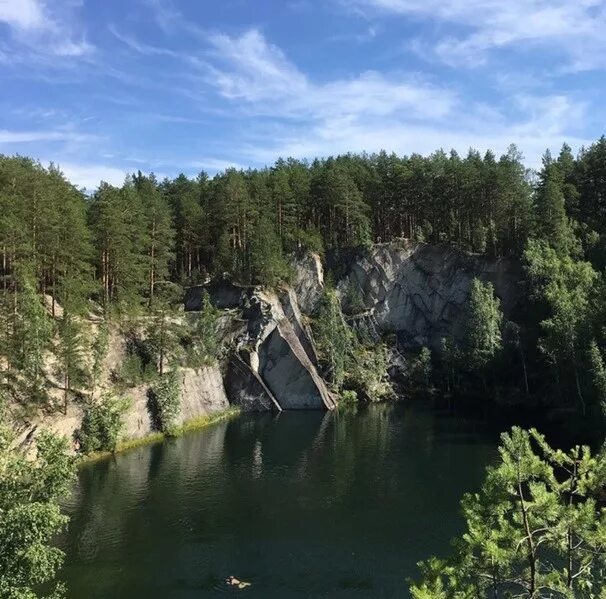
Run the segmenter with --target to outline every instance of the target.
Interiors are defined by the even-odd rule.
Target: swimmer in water
[[[250,582],[241,581],[233,576],[229,576],[226,580],[226,584],[236,587],[240,590],[242,590],[246,588],[251,586]]]

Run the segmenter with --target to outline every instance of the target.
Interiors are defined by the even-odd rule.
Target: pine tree
[[[575,260],[568,255],[562,255],[545,242],[530,241],[524,255],[528,275],[533,287],[534,293],[546,303],[549,314],[540,324],[544,333],[540,342],[540,347],[555,368],[565,371],[571,368],[574,379],[574,387],[583,412],[585,412],[585,401],[582,388],[580,362],[582,350],[586,345],[591,325],[590,311],[598,275],[589,263]]]
[[[46,400],[45,381],[45,355],[50,346],[51,338],[53,331],[53,325],[42,299],[36,291],[33,274],[24,267],[17,274],[19,291],[18,302],[15,315],[14,336],[17,353],[18,365],[26,380],[26,385],[31,396],[39,400]]]
[[[61,512],[60,502],[68,495],[73,482],[74,471],[72,459],[68,456],[66,440],[43,432],[37,439],[35,457],[25,455],[19,450],[14,449],[15,434],[5,424],[7,420],[3,412],[0,416],[0,540],[0,596],[21,599],[37,597],[40,588],[43,584],[55,599],[59,599],[65,596],[64,586],[55,582],[55,576],[64,559],[64,553],[52,545],[56,536],[65,526],[68,519]]]
[[[65,415],[67,414],[68,402],[69,394],[75,385],[79,385],[83,384],[85,380],[84,349],[84,343],[82,329],[80,325],[77,321],[67,310],[60,321],[58,326],[59,340],[57,351],[60,373],[63,379],[64,399],[64,406],[63,410]]]
[[[145,177],[139,172],[134,179],[134,183],[139,195],[145,219],[146,231],[145,235],[147,260],[148,304],[152,306],[154,299],[155,287],[158,281],[167,280],[169,272],[169,263],[174,257],[173,247],[174,243],[174,232],[171,213],[168,204],[159,189],[153,175]]]
[[[288,268],[282,254],[282,245],[274,227],[267,217],[261,215],[253,231],[250,246],[250,266],[251,282],[273,287],[279,282],[285,280],[288,275]]]
[[[575,447],[568,452],[552,449],[541,435],[534,430],[527,432],[514,426],[510,433],[502,435],[499,463],[488,471],[480,493],[467,494],[461,502],[466,523],[466,533],[454,542],[455,552],[451,559],[444,560],[433,558],[422,565],[423,581],[410,587],[414,599],[444,599],[452,597],[471,599],[482,597],[517,597],[531,599],[543,597],[571,597],[588,599],[598,597],[606,582],[606,547],[603,540],[606,534],[606,513],[598,499],[604,482],[603,452],[593,457],[588,447]]]
[[[183,291],[181,287],[169,282],[160,282],[157,286],[156,296],[152,308],[152,318],[148,332],[148,340],[153,350],[158,373],[163,376],[168,361],[180,347],[180,341],[183,334],[181,325],[175,318],[177,307],[181,302],[183,297]]]
[[[140,198],[131,180],[127,180],[121,189],[103,183],[93,198],[90,208],[90,219],[97,250],[96,264],[99,279],[101,280],[103,305],[106,309],[113,303],[125,308],[136,306],[141,302],[144,291],[149,288],[149,242],[146,228],[142,225],[146,222]]]

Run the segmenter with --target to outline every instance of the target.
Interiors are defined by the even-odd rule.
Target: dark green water
[[[416,562],[432,554],[449,552],[449,539],[461,531],[458,503],[463,493],[480,487],[485,466],[496,458],[497,435],[484,424],[432,411],[428,406],[377,406],[355,414],[307,412],[244,416],[168,443],[143,448],[82,470],[77,491],[67,509],[73,519],[63,541],[68,557],[63,573],[71,598],[178,599],[211,597],[232,593],[255,598],[353,597],[408,597],[406,578],[416,574]],[[222,582],[229,574],[254,583],[246,591],[232,591]]]

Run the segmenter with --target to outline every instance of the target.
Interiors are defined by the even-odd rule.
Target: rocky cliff
[[[337,402],[319,373],[318,358],[308,323],[317,311],[324,289],[324,268],[319,256],[310,254],[294,262],[293,285],[273,291],[223,282],[188,289],[184,308],[191,315],[200,309],[203,292],[208,292],[212,302],[220,311],[219,334],[228,351],[222,363],[197,369],[180,369],[181,407],[177,425],[224,410],[232,405],[247,410],[333,409]],[[434,246],[403,241],[377,245],[363,253],[340,262],[333,271],[340,274],[337,290],[352,327],[363,327],[378,339],[385,333],[396,333],[400,349],[413,349],[425,345],[438,349],[442,337],[461,338],[471,281],[476,277],[492,282],[507,317],[514,318],[520,306],[522,273],[519,262],[505,258],[495,259],[469,254],[445,245]],[[19,415],[21,443],[27,444],[42,425],[69,437],[81,426],[82,407],[75,402],[68,405],[67,414]],[[149,409],[147,385],[120,391],[134,400],[123,430],[123,439],[141,438],[155,431]],[[103,388],[112,389],[111,378],[125,359],[127,340],[115,329],[111,337]],[[403,357],[397,352],[392,352],[396,360]]]
[[[225,327],[231,331],[229,340],[231,347],[226,365],[225,386],[231,403],[247,410],[333,409],[337,404],[317,369],[317,358],[312,338],[299,307],[296,292],[290,287],[275,292],[254,288],[241,288],[237,303],[234,298],[232,284],[224,287],[214,286],[191,289],[186,300],[186,309],[195,310],[200,308],[203,291],[207,291],[213,304],[218,307],[238,308],[232,316],[232,322],[240,322],[240,330],[233,326]],[[301,283],[307,290],[305,302],[310,306],[320,291],[314,288],[311,278],[301,277]],[[316,281],[319,286],[322,282],[316,277]]]
[[[492,283],[506,317],[513,318],[520,304],[522,271],[519,261],[507,258],[491,258],[467,253],[446,245],[431,245],[402,241],[376,245],[368,252],[351,260],[338,284],[338,289],[345,311],[358,313],[351,319],[354,326],[363,325],[374,334],[397,333],[400,347],[413,349],[424,345],[437,349],[442,338],[451,336],[458,340],[462,336],[465,322],[464,314],[472,280],[476,277]],[[363,305],[351,306],[352,298]]]

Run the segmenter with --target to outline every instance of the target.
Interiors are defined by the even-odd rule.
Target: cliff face
[[[176,424],[224,410],[232,405],[251,410],[334,409],[336,401],[318,371],[318,359],[307,319],[317,311],[324,287],[323,265],[318,256],[309,255],[294,263],[293,287],[272,291],[220,282],[188,290],[184,308],[189,312],[199,311],[203,291],[207,291],[213,304],[220,309],[219,334],[230,351],[223,363],[198,369],[180,369],[181,410]],[[346,312],[356,312],[349,320],[353,327],[362,326],[378,339],[384,333],[396,333],[401,348],[417,348],[424,345],[437,349],[443,337],[461,338],[464,331],[465,313],[471,282],[476,277],[493,283],[506,317],[513,318],[521,303],[521,268],[518,262],[508,259],[492,259],[465,253],[448,246],[433,246],[404,242],[375,245],[365,254],[338,265],[338,272],[344,273],[336,287]],[[70,403],[66,414],[41,415],[15,418],[19,423],[21,442],[26,446],[42,426],[71,437],[80,426],[83,414],[80,404]],[[123,391],[133,400],[122,434],[124,439],[141,438],[154,431],[148,404],[148,385]],[[118,371],[126,356],[126,341],[118,331],[112,331],[102,389],[112,389],[111,373]],[[395,360],[402,356],[394,351]]]
[[[469,254],[445,245],[432,246],[404,241],[397,243],[375,245],[366,256],[355,259],[347,266],[345,276],[338,282],[338,290],[346,310],[355,306],[348,306],[354,296],[362,300],[365,310],[352,319],[354,323],[362,321],[366,327],[378,334],[386,332],[396,333],[401,346],[405,348],[417,348],[424,345],[437,349],[442,338],[450,336],[460,340],[465,324],[465,309],[472,280],[477,277],[494,285],[496,295],[500,298],[504,315],[511,318],[520,303],[521,295],[520,282],[522,273],[519,261],[506,258],[495,259]]]
[[[323,409],[333,409],[336,403],[317,369],[317,358],[311,337],[300,310],[296,292],[292,289],[285,289],[275,292],[252,288],[242,288],[236,310],[232,315],[232,326],[225,326],[224,330],[230,330],[232,348],[226,368],[225,385],[230,402],[246,410]],[[233,288],[229,284],[226,288],[216,287],[206,287],[214,306],[226,305],[226,297],[232,297]],[[320,292],[314,288],[312,278],[301,276],[301,282],[307,291],[304,297],[307,305],[311,306]],[[186,304],[191,310],[199,307],[203,289],[190,290]],[[232,301],[228,307],[234,309],[236,301]],[[233,324],[240,321],[240,331]]]

